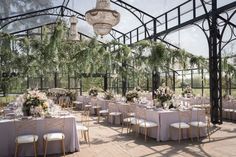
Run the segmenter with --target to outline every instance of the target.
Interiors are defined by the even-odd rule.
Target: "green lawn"
[[[202,92],[202,90],[200,89],[193,89],[193,93],[197,96],[201,96]],[[182,89],[180,88],[176,88],[175,91],[176,96],[177,95],[181,95],[182,91]],[[209,97],[210,93],[210,89],[204,89],[204,96]],[[236,98],[236,89],[232,89],[231,91],[231,95],[235,98]],[[223,96],[225,92],[223,90],[222,94]]]
[[[193,90],[193,94],[197,96],[201,96],[202,94],[202,90],[200,89],[191,89]],[[182,88],[176,88],[175,91],[176,96],[177,95],[181,95],[182,93]],[[209,89],[204,89],[203,96],[209,97]]]
[[[0,97],[0,108],[3,107],[10,102],[14,100],[15,100],[16,96],[8,96],[4,97]]]

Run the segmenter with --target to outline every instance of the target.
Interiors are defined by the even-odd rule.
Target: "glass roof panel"
[[[10,33],[18,32],[19,31],[24,30],[35,27],[48,24],[48,23],[52,23],[56,21],[57,16],[43,15],[45,16],[38,16],[30,18],[29,18],[22,20],[13,22],[8,25],[4,28],[4,31]]]
[[[6,17],[13,16],[21,14],[28,13],[34,11],[40,10],[52,7],[61,5],[66,3],[67,1],[68,0],[63,1],[65,0],[0,0],[0,18],[4,18]]]
[[[62,5],[66,5],[70,8],[80,13],[85,14],[85,12],[91,9],[95,8],[96,0],[0,0],[0,19],[5,17],[12,16],[53,7]],[[165,38],[174,44],[186,49],[191,52],[195,52],[199,54],[207,56],[208,55],[208,51],[204,36],[201,31],[194,27],[190,27],[180,31],[180,38],[178,32],[172,33]],[[122,0],[125,2],[155,17],[156,17],[183,3],[188,0],[150,0],[146,1],[142,0]],[[13,32],[42,25],[49,23],[55,22],[58,16],[43,15],[41,16],[37,16],[13,22],[0,31]],[[111,2],[111,8],[117,10],[121,15],[121,20],[119,24],[113,28],[124,33],[128,32],[143,24],[131,13],[125,9],[118,6]],[[94,36],[93,29],[86,21],[80,20],[79,19],[78,28],[79,31],[90,36]],[[222,0],[217,2],[219,7],[223,6],[230,3],[234,2],[235,0]],[[182,22],[191,19],[191,14],[186,13],[181,20]],[[196,12],[197,16],[204,14],[202,7],[199,7]],[[173,18],[177,15],[176,11],[168,13],[168,18]],[[190,4],[183,7],[182,9],[186,12],[191,9],[191,4]],[[101,40],[105,41],[113,39],[109,34]],[[173,19],[172,23],[170,23],[170,26],[174,26],[177,20]],[[144,22],[150,21],[150,18],[143,18]],[[162,31],[161,30],[163,25],[158,27],[158,31]],[[196,1],[198,6],[200,1]],[[69,18],[64,18],[67,22]],[[0,22],[0,27],[4,24]],[[159,19],[163,22],[165,19]],[[116,37],[121,36],[118,33]],[[206,8],[210,9],[210,5]],[[140,32],[143,32],[142,29],[141,27]],[[139,37],[144,36],[144,33]],[[193,34],[197,37],[191,35]]]

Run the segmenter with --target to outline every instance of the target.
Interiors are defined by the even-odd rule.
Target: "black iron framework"
[[[190,25],[196,25],[203,30],[205,35],[206,35],[209,47],[209,58],[210,80],[210,88],[211,116],[211,120],[213,124],[222,123],[222,93],[221,54],[222,49],[230,42],[236,40],[235,37],[236,33],[235,32],[236,25],[231,21],[236,11],[236,1],[219,8],[217,6],[217,0],[214,0],[206,2],[205,0],[201,0],[201,4],[197,6],[196,4],[196,0],[189,0],[184,3],[176,7],[148,22],[141,26],[134,29],[122,36],[118,38],[118,42],[125,36],[129,35],[129,42],[125,41],[123,43],[132,43],[132,38],[134,33],[139,31],[141,28],[145,28],[148,24],[152,23],[154,32],[150,37],[150,39],[157,39],[163,36],[162,40],[170,33],[178,30]],[[192,14],[192,19],[182,22],[180,18],[186,14]],[[227,27],[229,27],[230,33],[230,37],[225,41],[223,38]],[[183,6],[191,4],[192,9],[184,12],[181,10]],[[176,12],[177,16],[168,20],[168,15],[172,12]],[[203,8],[205,12],[201,14],[197,14],[197,8]],[[174,20],[177,21],[175,25],[170,26],[169,23]],[[161,19],[165,20],[161,23],[157,24]],[[148,39],[145,31],[144,39]],[[229,10],[234,10],[230,15],[229,14]],[[140,40],[138,34],[136,42]],[[202,25],[198,25],[199,22],[202,22]],[[207,26],[206,27],[205,22],[208,22]],[[156,32],[157,29],[160,32]]]
[[[18,36],[18,37],[22,36],[25,37],[23,36],[38,35],[42,35],[42,31],[42,30],[44,26],[56,25],[56,22],[52,22],[54,23],[49,23],[45,25],[42,25],[38,26],[23,30],[10,33],[12,35]],[[80,41],[83,39],[81,38],[86,38],[91,39],[91,37],[79,31],[78,32],[78,33]],[[34,30],[36,29],[40,29],[41,31],[40,31],[41,33],[29,33],[29,31]],[[97,40],[99,43],[104,44],[102,41],[98,40]],[[23,33],[25,34],[22,34]]]
[[[113,29],[110,34],[112,37],[121,43],[129,45],[144,39],[154,40],[158,39],[173,47],[178,48],[174,45],[166,41],[165,39],[167,35],[191,25],[196,26],[202,30],[207,39],[209,47],[209,58],[210,80],[211,115],[212,121],[213,124],[222,123],[222,93],[221,58],[221,52],[230,42],[236,40],[236,31],[235,33],[236,24],[232,20],[236,13],[236,2],[234,1],[228,4],[218,8],[217,5],[217,0],[199,0],[201,1],[193,0],[189,0],[166,12],[157,17],[154,17],[135,7],[121,0],[111,0],[112,3],[125,9],[131,13],[140,21],[141,25],[138,27],[126,33]],[[78,19],[85,20],[84,15],[69,8],[63,5],[54,7],[18,15],[0,19],[0,30],[2,29],[12,22],[43,15],[52,15],[64,17],[70,17],[74,14]],[[123,91],[126,92],[127,83],[124,81]],[[229,30],[230,35],[226,35],[226,30]],[[187,16],[191,16],[187,20],[183,19]],[[191,6],[189,10],[183,9],[187,7]],[[69,0],[62,2],[68,4]],[[20,32],[15,32],[12,34],[19,33]],[[173,13],[176,15],[173,18]],[[205,10],[200,12],[201,9]]]
[[[234,2],[218,9],[216,0],[212,0],[210,3],[203,0],[200,0],[204,8],[205,14],[207,17],[203,20],[201,24],[195,23],[193,24],[201,29],[206,36],[209,48],[209,59],[210,81],[210,88],[211,116],[211,120],[213,124],[222,123],[222,82],[221,59],[222,61],[221,55],[222,51],[228,44],[236,39],[236,34],[235,30],[236,26],[232,21],[231,23],[232,17],[236,14],[236,10],[233,10],[232,13],[229,13],[230,8],[236,8],[236,3]],[[229,37],[225,37],[225,31],[228,27],[230,33]]]

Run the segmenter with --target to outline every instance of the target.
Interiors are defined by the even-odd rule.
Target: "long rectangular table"
[[[15,127],[14,120],[0,120],[0,157],[7,157],[14,156],[15,148]],[[65,119],[64,123],[65,145],[65,151],[68,152],[74,152],[79,151],[79,144],[77,132],[76,127],[75,117],[71,116],[66,116]],[[38,144],[38,155],[43,155],[43,136],[45,133],[57,131],[58,129],[59,128],[54,128],[46,127],[50,129],[49,130],[45,130],[45,124],[48,120],[51,123],[63,119],[59,117],[55,118],[35,119],[36,125],[36,133],[39,137]],[[19,156],[34,156],[33,145],[25,144],[19,147]],[[47,152],[47,154],[60,154],[61,152],[61,147],[60,142],[49,142]],[[27,123],[27,120],[24,121]],[[23,121],[25,120],[20,120]]]
[[[147,116],[147,120],[157,123],[159,126],[158,128],[154,128],[150,129],[149,134],[150,137],[156,138],[157,141],[166,141],[170,139],[170,134],[169,127],[171,123],[175,123],[178,122],[178,111],[176,110],[147,110],[148,112]],[[130,110],[128,109],[130,105],[124,102],[116,102],[118,108],[121,113],[125,113]],[[105,100],[101,98],[97,98],[97,105],[101,106],[102,109],[108,109],[108,104],[110,101]],[[205,110],[198,111],[195,109],[191,110],[193,111],[187,110],[184,112],[192,112],[191,122],[192,121],[196,121],[197,119],[197,112],[205,112]],[[173,140],[177,140],[178,138],[178,131],[172,129],[171,134],[171,139]],[[206,119],[205,114],[199,114],[201,115],[198,119],[204,122],[206,121]],[[206,129],[202,127],[200,134],[200,136],[205,136],[206,134]],[[192,136],[195,137],[197,136],[197,129],[193,128],[192,131]],[[116,124],[120,124],[121,120],[119,116],[118,118],[115,119],[114,123]],[[186,138],[187,132],[183,130],[183,137]],[[188,119],[185,119],[183,122],[189,123]],[[113,122],[113,119],[109,119],[110,122]],[[144,104],[136,104],[141,106]]]

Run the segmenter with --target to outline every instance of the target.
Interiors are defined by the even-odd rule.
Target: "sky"
[[[208,58],[208,47],[206,38],[201,30],[198,27],[194,26],[192,27],[188,27],[179,31],[170,34],[166,36],[165,40],[166,40],[196,55],[201,55]],[[187,0],[125,0],[125,2],[130,4],[150,14],[155,17],[175,7],[180,4],[185,2]],[[116,26],[114,28],[123,32],[127,32],[141,25],[140,21],[137,20],[131,13],[124,9],[111,3],[111,9],[116,10],[121,13],[121,18],[120,23]],[[81,13],[85,14],[85,12],[91,9],[95,8],[96,0],[71,0],[67,6]],[[92,26],[88,25],[85,21],[79,21],[78,26],[78,30],[80,31],[93,36],[94,35]],[[233,2],[235,0],[218,0],[218,5],[219,7],[226,4]],[[102,39],[105,43],[112,38],[108,35]],[[231,51],[232,46],[228,46],[224,51]],[[192,6],[187,6],[182,9],[185,10],[189,10]],[[236,18],[233,18],[233,22],[236,23]],[[150,20],[149,18],[145,18],[146,21]],[[199,14],[201,12],[199,9]],[[236,43],[235,48],[236,50]],[[187,21],[187,15],[186,18]]]

